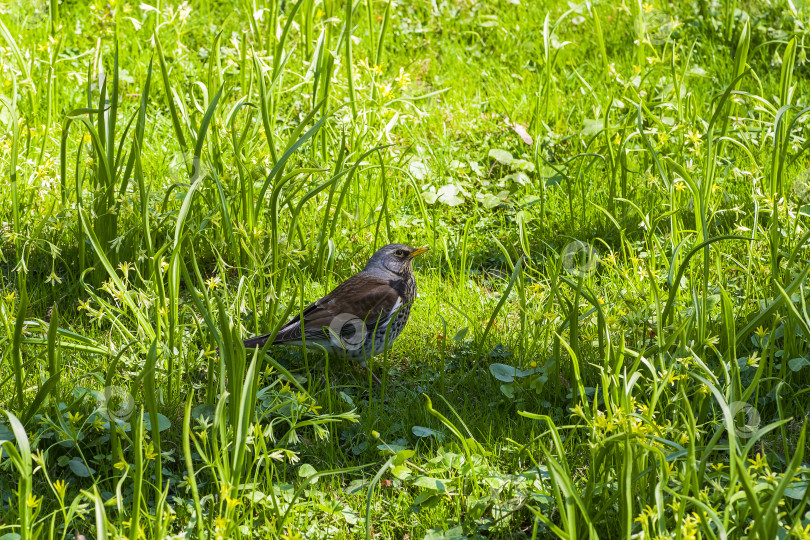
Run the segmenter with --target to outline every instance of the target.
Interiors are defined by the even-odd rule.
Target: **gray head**
[[[401,244],[390,244],[377,250],[365,266],[364,271],[383,277],[389,276],[391,274],[402,277],[410,273],[413,259],[418,256],[428,251],[428,247],[416,248]]]

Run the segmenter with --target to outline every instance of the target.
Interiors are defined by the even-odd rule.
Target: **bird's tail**
[[[257,336],[243,340],[244,345],[247,349],[254,348],[262,348],[265,344],[272,334],[268,333],[263,335]]]

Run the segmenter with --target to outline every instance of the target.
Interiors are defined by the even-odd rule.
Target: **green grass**
[[[0,176],[0,344],[0,538],[286,538],[759,538],[810,537],[810,467],[804,453],[810,382],[808,103],[806,49],[809,10],[803,2],[597,2],[332,2],[328,0],[128,3],[12,0],[0,7]],[[375,249],[392,241],[431,247],[416,265],[419,296],[396,347],[370,365],[383,385],[355,366],[309,351],[278,347],[247,355],[240,338],[268,331],[360,269]]]

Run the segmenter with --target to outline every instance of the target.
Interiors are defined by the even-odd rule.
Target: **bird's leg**
[[[382,386],[382,382],[380,380],[373,372],[365,360],[362,360],[358,363],[353,364],[354,366],[358,366],[363,369],[368,370],[369,373],[375,382],[380,386]]]

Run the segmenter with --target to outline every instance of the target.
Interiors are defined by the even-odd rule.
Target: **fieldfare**
[[[390,349],[406,325],[417,290],[412,268],[414,258],[426,252],[428,248],[415,248],[400,244],[390,244],[376,251],[362,271],[349,278],[324,297],[307,306],[302,313],[281,327],[272,344],[303,345],[315,349],[322,349],[331,355],[360,361],[360,365],[365,366],[365,360]],[[265,334],[244,340],[246,348],[262,347],[273,334]]]

